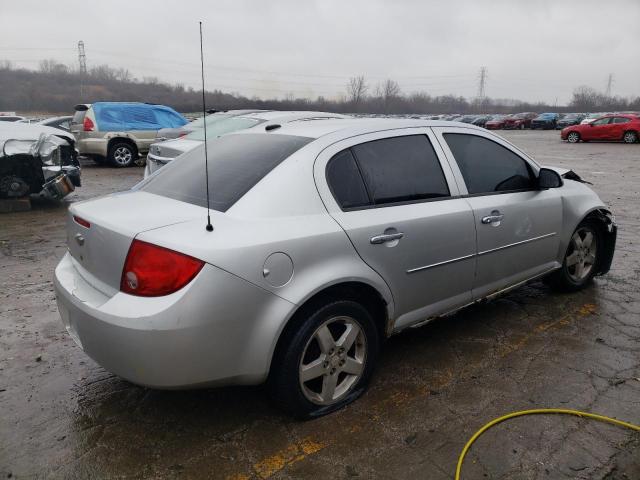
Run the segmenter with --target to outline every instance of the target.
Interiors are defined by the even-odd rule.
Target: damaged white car
[[[69,133],[58,129],[42,126],[10,123],[0,125],[0,198],[18,198],[36,194],[60,200],[81,185],[80,177],[81,171],[75,147],[75,140]]]

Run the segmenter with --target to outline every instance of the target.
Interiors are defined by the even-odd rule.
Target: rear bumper
[[[94,288],[85,278],[91,278],[67,252],[56,269],[54,282],[58,306],[62,321],[69,334],[84,351],[99,364],[111,372],[134,383],[154,388],[182,388],[215,385],[260,383],[266,378],[277,337],[285,320],[293,310],[294,305],[229,273],[207,264],[191,283],[179,291],[167,296],[151,298],[136,297],[119,292],[109,296]]]

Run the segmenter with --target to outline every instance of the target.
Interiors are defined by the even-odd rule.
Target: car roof
[[[51,117],[43,119],[36,123],[43,124],[47,122],[50,122],[67,119],[71,119],[74,117],[70,116],[59,116],[57,117]]]
[[[12,139],[19,140],[37,140],[42,133],[47,134],[51,134],[71,139],[72,135],[68,132],[64,130],[35,123],[30,124],[13,122],[0,122],[0,140],[8,140]]]
[[[344,138],[352,136],[386,130],[405,128],[446,127],[461,127],[485,132],[485,129],[466,123],[437,120],[408,119],[364,118],[343,118],[341,119],[334,119],[295,121],[284,124],[279,128],[267,131],[261,126],[232,133],[233,134],[255,134],[260,132],[271,135],[276,134],[298,136],[317,139],[326,135],[337,133]]]

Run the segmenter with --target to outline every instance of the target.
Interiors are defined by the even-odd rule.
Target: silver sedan
[[[61,319],[75,342],[100,365],[131,382],[157,388],[180,388],[228,384],[256,384],[266,381],[274,401],[294,415],[307,418],[331,412],[356,399],[367,388],[384,338],[541,277],[554,288],[574,292],[609,270],[615,246],[616,228],[614,218],[596,194],[572,171],[542,167],[513,145],[486,130],[466,124],[424,120],[342,119],[290,123],[228,134],[210,142],[208,164],[211,228],[207,228],[207,189],[202,151],[190,151],[129,191],[71,205],[68,216],[68,251],[55,270],[55,286]]]

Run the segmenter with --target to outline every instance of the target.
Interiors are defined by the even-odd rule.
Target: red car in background
[[[485,128],[488,129],[500,129],[504,128],[505,122],[508,116],[509,115],[494,115],[492,118],[485,123]]]
[[[506,118],[504,125],[504,129],[523,129],[531,127],[531,120],[539,115],[537,113],[529,112],[520,113],[514,114]]]
[[[562,140],[566,140],[570,143],[576,143],[580,141],[622,141],[626,143],[636,143],[640,137],[640,116],[632,114],[611,114],[600,118],[588,124],[574,125],[564,128],[561,132],[561,136]]]

